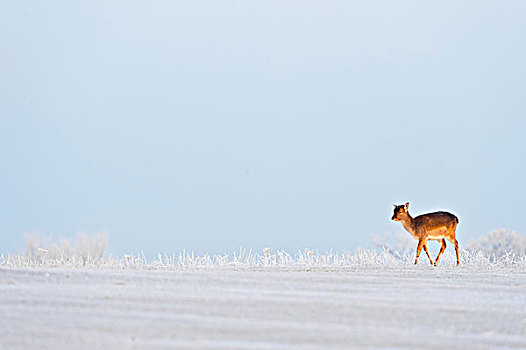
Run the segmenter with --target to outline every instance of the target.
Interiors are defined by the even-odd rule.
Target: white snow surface
[[[321,264],[293,261],[289,264],[220,264],[212,266],[160,266],[152,263],[146,268],[130,268],[120,265],[116,268],[73,268],[42,266],[30,267],[5,263],[0,266],[0,349],[7,349],[317,349],[522,349],[526,348],[526,268],[523,260],[518,262],[477,264],[476,258],[457,267],[450,253],[436,269],[428,264],[424,255],[416,266],[406,259],[396,262],[359,263]]]

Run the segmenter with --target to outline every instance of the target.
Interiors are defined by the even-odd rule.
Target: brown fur
[[[408,212],[409,202],[404,205],[394,205],[394,211],[392,220],[401,222],[404,227],[412,236],[418,240],[415,263],[416,265],[422,248],[424,249],[432,265],[436,266],[439,260],[440,256],[446,248],[446,239],[454,244],[457,258],[457,265],[459,265],[459,258],[458,243],[455,237],[455,231],[459,221],[457,217],[450,213],[441,211],[420,215],[414,218]],[[434,263],[429,254],[427,246],[428,240],[437,240],[441,241],[441,249]]]

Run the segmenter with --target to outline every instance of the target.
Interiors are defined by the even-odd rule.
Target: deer
[[[437,266],[440,257],[446,248],[446,239],[453,243],[455,247],[457,263],[457,267],[460,263],[459,258],[458,242],[455,237],[455,232],[459,219],[455,215],[448,212],[441,211],[429,213],[417,216],[413,218],[408,212],[409,202],[404,205],[398,205],[394,204],[394,211],[392,220],[401,222],[403,226],[418,242],[416,253],[416,258],[414,264],[417,264],[420,253],[423,248],[433,266]],[[431,258],[428,249],[427,244],[429,240],[436,240],[441,241],[441,247],[435,262]]]

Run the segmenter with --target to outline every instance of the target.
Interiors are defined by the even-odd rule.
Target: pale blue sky
[[[1,0],[0,5],[0,253],[24,249],[23,233],[37,231],[56,237],[74,237],[76,232],[95,233],[106,229],[110,234],[110,253],[143,251],[148,254],[186,250],[215,253],[232,252],[241,246],[257,250],[267,246],[293,251],[305,248],[348,250],[369,245],[369,234],[402,231],[400,224],[390,221],[392,204],[410,201],[412,214],[438,209],[450,210],[461,218],[457,234],[461,245],[495,228],[509,228],[525,234],[526,66],[526,2],[520,1],[132,1],[39,1]]]

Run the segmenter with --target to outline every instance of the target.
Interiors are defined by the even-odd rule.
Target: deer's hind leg
[[[454,240],[454,244],[456,253],[457,263],[456,265],[458,266],[460,262],[459,259],[459,253],[458,242],[455,238]]]
[[[459,254],[458,241],[456,240],[454,234],[453,237],[447,239],[454,244],[455,248],[457,261],[456,265],[458,266],[460,262],[459,259]]]
[[[446,240],[444,239],[442,239],[441,242],[442,243],[441,248],[434,263],[434,266],[436,266],[442,253],[443,253],[446,248]]]

